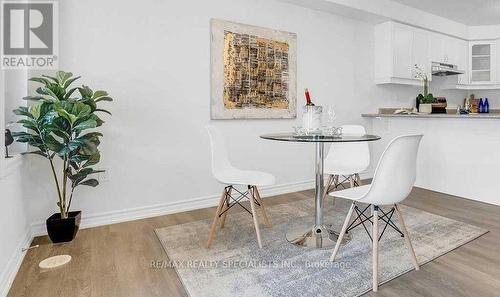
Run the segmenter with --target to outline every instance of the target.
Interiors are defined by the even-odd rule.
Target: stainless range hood
[[[464,71],[458,70],[458,68],[456,65],[444,63],[436,62],[432,62],[432,75],[439,76],[444,76],[457,75],[464,74]]]

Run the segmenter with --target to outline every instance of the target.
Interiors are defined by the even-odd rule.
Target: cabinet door
[[[393,29],[393,71],[394,77],[412,79],[412,48],[413,32],[407,29],[396,26]]]
[[[413,59],[412,66],[416,65],[427,73],[428,78],[431,79],[431,70],[430,45],[429,34],[421,31],[415,31],[413,35],[412,54]]]
[[[460,52],[459,44],[459,40],[454,38],[449,37],[445,37],[444,48],[444,55],[445,63],[451,64],[454,65],[458,65],[460,57],[459,56],[459,50]]]
[[[469,45],[469,71],[469,78],[471,84],[494,84],[496,81],[496,42],[484,41],[486,42],[470,42]]]
[[[445,37],[446,36],[438,34],[432,33],[429,35],[431,48],[430,54],[431,62],[437,62],[446,63],[445,55],[444,51],[445,45]]]
[[[458,69],[464,71],[464,74],[458,76],[458,84],[469,84],[468,67],[468,43],[467,41],[459,40],[458,43],[458,59],[457,63]]]
[[[459,70],[467,72],[467,60],[468,43],[465,41],[460,39],[448,37],[445,43],[445,58],[448,63],[457,66]],[[459,84],[468,84],[467,74],[462,75],[458,75],[457,82]]]

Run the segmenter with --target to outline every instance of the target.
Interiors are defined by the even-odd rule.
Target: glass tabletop
[[[375,141],[381,139],[381,136],[367,134],[363,135],[343,135],[337,136],[315,135],[297,135],[293,133],[275,133],[271,134],[265,134],[260,136],[261,138],[269,140],[283,141],[296,142],[352,142]]]

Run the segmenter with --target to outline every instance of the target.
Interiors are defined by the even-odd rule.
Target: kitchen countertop
[[[423,114],[415,115],[397,114],[377,113],[375,114],[362,114],[362,117],[366,117],[377,118],[381,117],[392,118],[452,118],[475,119],[500,119],[500,113],[476,114],[471,114],[461,115],[453,113],[443,114]]]

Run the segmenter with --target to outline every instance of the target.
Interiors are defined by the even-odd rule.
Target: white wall
[[[23,191],[21,181],[21,175],[18,170],[17,172],[0,179],[0,202],[1,200],[0,212],[0,296],[6,296],[8,290],[17,270],[21,263],[23,254],[21,251],[22,248],[28,245],[31,238],[30,228],[28,218],[25,212],[25,207],[23,199]]]
[[[94,1],[65,1],[61,3],[60,68],[84,76],[82,82],[95,88],[108,90],[116,100],[109,106],[114,115],[105,123],[102,147],[102,167],[109,170],[109,180],[96,189],[80,188],[75,199],[74,208],[84,210],[84,218],[92,217],[94,224],[213,204],[222,188],[210,176],[208,141],[203,127],[209,120],[210,83],[209,70],[209,19],[217,18],[294,32],[298,35],[298,81],[299,107],[303,99],[301,94],[304,87],[309,87],[318,104],[335,104],[339,123],[363,122],[360,113],[376,111],[378,107],[407,106],[412,104],[419,88],[400,86],[374,86],[373,81],[373,25],[284,3],[269,1],[230,0],[173,2],[149,0],[138,2]],[[215,122],[230,141],[229,147],[234,163],[241,167],[264,170],[276,174],[278,187],[268,190],[268,194],[310,187],[313,176],[313,146],[305,144],[279,143],[261,140],[257,136],[267,132],[290,131],[296,120],[232,120]],[[44,230],[43,220],[56,210],[54,189],[49,175],[45,174],[46,179],[40,179],[40,172],[47,173],[47,161],[32,158],[27,178],[35,183],[35,192],[28,196],[29,213],[39,233]],[[123,214],[122,210],[134,211]]]

